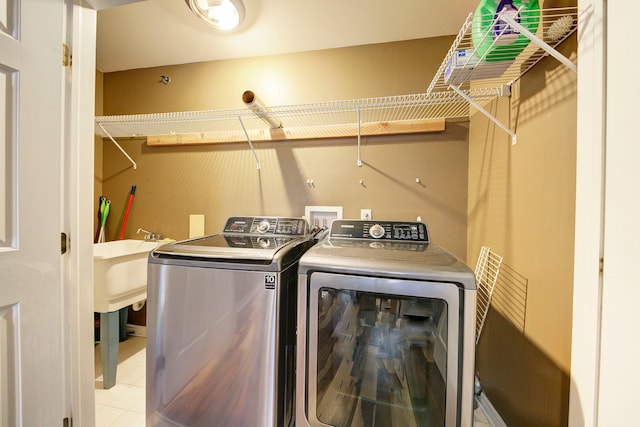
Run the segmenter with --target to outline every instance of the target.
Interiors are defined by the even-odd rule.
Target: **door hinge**
[[[61,254],[65,254],[67,252],[68,246],[68,238],[66,233],[62,232],[61,233],[61,242],[60,240],[61,246]]]
[[[62,50],[62,64],[65,68],[66,67],[71,65],[72,57],[70,53],[68,45],[64,44],[63,43]]]
[[[72,419],[68,417],[65,417],[63,420],[63,427],[72,427]]]

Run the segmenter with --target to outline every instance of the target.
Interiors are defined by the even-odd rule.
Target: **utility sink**
[[[112,312],[146,299],[147,287],[147,260],[149,252],[158,246],[161,242],[127,239],[94,244],[94,311],[102,313]]]
[[[147,260],[149,252],[164,242],[127,239],[94,244],[94,311],[100,313],[100,337],[103,380],[103,388],[108,389],[114,386],[116,382],[119,336],[119,310],[135,303],[145,301],[147,294]]]

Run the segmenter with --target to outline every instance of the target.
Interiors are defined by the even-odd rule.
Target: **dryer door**
[[[457,425],[459,421],[457,392],[460,383],[461,355],[459,351],[463,323],[460,318],[463,291],[455,284],[423,281],[379,278],[313,272],[308,283],[307,344],[306,372],[308,381],[306,414],[309,425],[342,427],[359,426],[400,426],[404,427]]]

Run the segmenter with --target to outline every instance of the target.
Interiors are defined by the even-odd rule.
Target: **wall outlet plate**
[[[370,209],[361,209],[360,219],[363,220],[371,220],[372,218],[372,210]]]

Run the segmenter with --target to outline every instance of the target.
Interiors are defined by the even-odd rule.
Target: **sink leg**
[[[114,312],[100,313],[100,334],[101,352],[103,379],[103,386],[105,390],[115,386],[119,343],[119,311]]]

